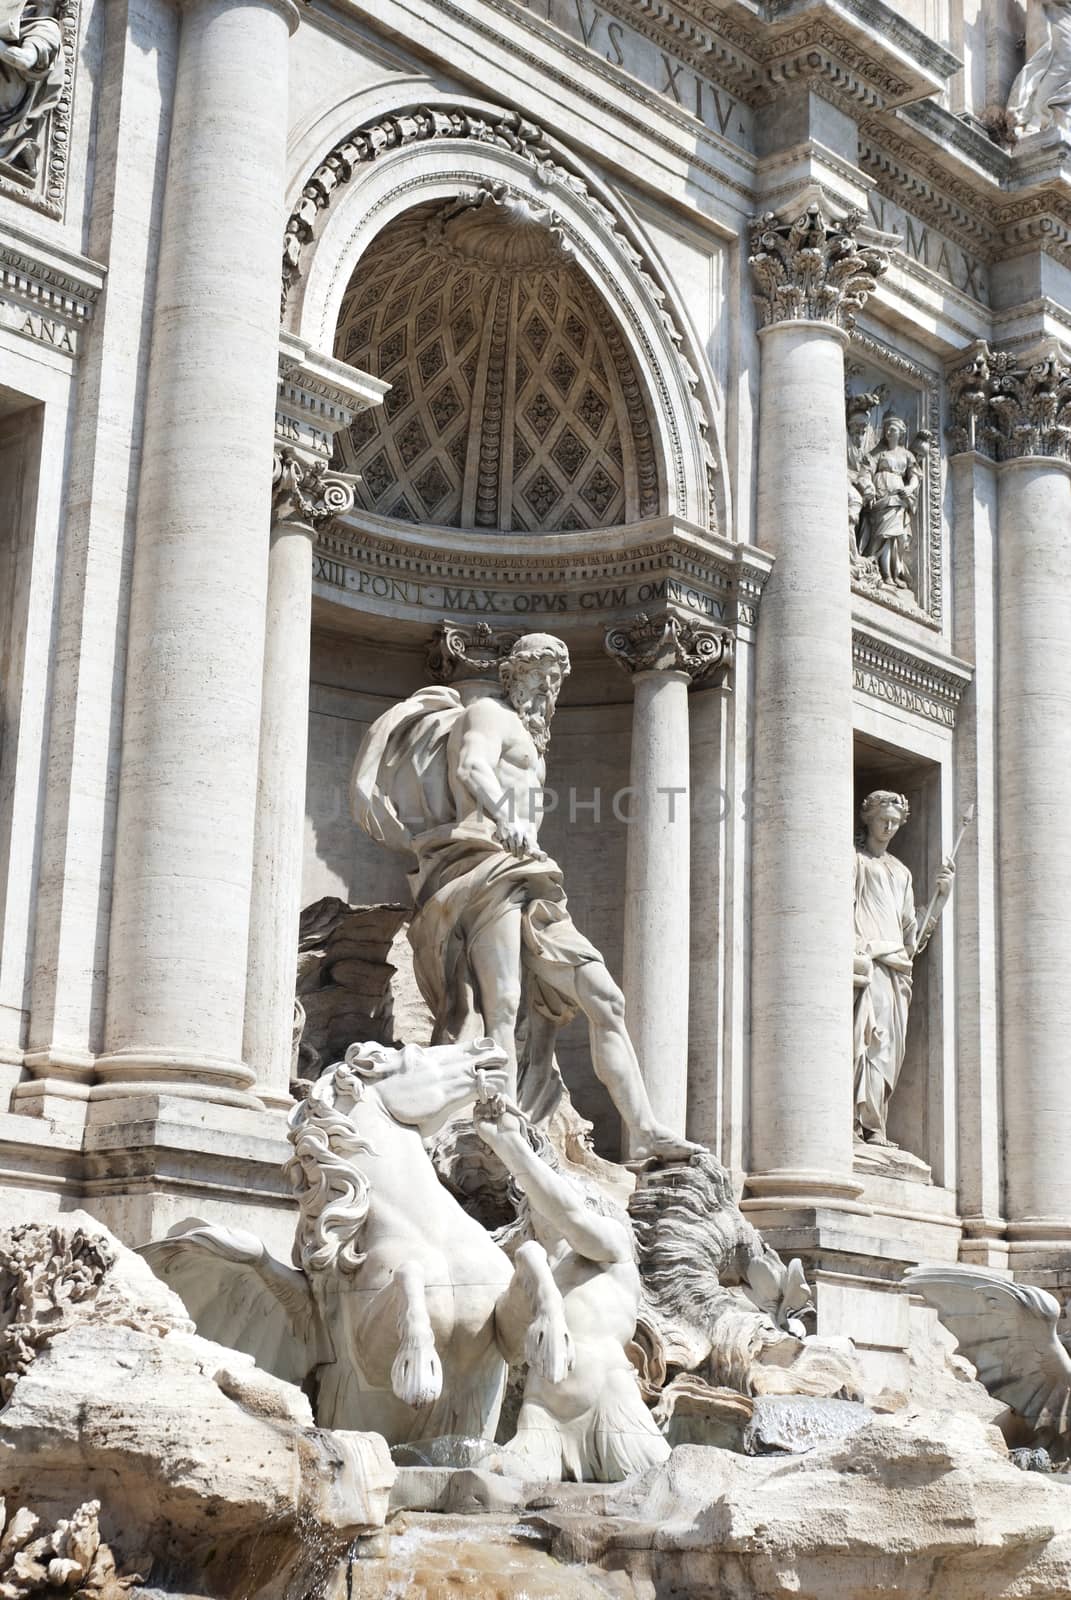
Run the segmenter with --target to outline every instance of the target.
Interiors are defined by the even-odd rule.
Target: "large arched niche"
[[[651,401],[618,324],[547,215],[506,191],[483,188],[472,199],[424,202],[395,218],[374,240],[359,262],[342,304],[335,342],[335,357],[392,383],[382,407],[361,413],[339,441],[344,468],[360,475],[356,495],[366,510],[394,519],[470,529],[549,533],[614,526],[667,514],[669,492],[659,465]]]
[[[608,190],[543,133],[502,108],[453,102],[444,107],[422,106],[379,116],[336,144],[307,179],[287,228],[283,326],[314,348],[360,366],[354,299],[360,296],[362,262],[387,272],[387,256],[401,241],[435,225],[474,203],[531,214],[530,237],[539,232],[546,256],[558,252],[562,301],[583,310],[593,338],[583,385],[578,380],[576,396],[600,389],[611,422],[591,437],[562,415],[545,434],[552,448],[568,426],[579,444],[566,437],[547,484],[539,480],[539,464],[528,463],[523,483],[530,495],[515,502],[508,495],[521,482],[514,469],[497,468],[496,515],[487,521],[486,502],[469,481],[470,461],[438,460],[447,487],[431,512],[427,507],[443,483],[435,472],[426,480],[427,498],[401,493],[392,500],[383,475],[372,501],[380,512],[445,526],[490,527],[548,531],[611,526],[661,513],[726,534],[728,513],[719,432],[720,404],[703,362],[688,360],[695,347],[685,316],[635,223]],[[411,486],[415,429],[406,463],[395,453],[398,485]],[[558,348],[568,349],[567,308],[548,331]],[[367,370],[396,382],[382,364],[370,342]],[[406,364],[414,358],[415,321],[405,329]],[[570,480],[565,469],[581,458],[581,447],[589,452]],[[515,462],[533,444],[523,431]],[[442,354],[448,362],[457,354],[445,340]],[[435,451],[429,448],[419,467],[430,467]],[[532,306],[512,323],[526,325]],[[383,309],[398,296],[383,291]],[[616,476],[607,465],[620,452]],[[488,409],[480,398],[480,426]],[[378,452],[361,457],[365,468]],[[589,416],[600,409],[588,398]]]

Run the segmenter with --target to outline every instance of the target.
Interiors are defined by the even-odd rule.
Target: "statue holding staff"
[[[913,963],[929,943],[953,886],[956,854],[963,836],[962,827],[952,853],[939,869],[935,891],[919,927],[910,870],[887,850],[890,843],[910,814],[905,795],[879,789],[866,796],[861,809],[862,828],[856,845],[854,906],[855,928],[854,990],[855,1137],[876,1145],[890,1145],[886,1129],[889,1104],[902,1070],[913,981]]]

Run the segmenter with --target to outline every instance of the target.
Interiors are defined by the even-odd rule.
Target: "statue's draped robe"
[[[495,838],[491,820],[458,821],[449,783],[447,744],[451,729],[465,707],[456,689],[429,687],[397,706],[373,723],[358,753],[350,788],[354,819],[374,840],[416,856],[409,877],[415,910],[409,929],[417,982],[434,1018],[434,1044],[477,1037],[484,1032],[478,984],[469,959],[470,942],[516,907],[520,908],[523,1001],[519,1063],[519,1096],[523,1110],[538,1121],[550,1114],[563,1089],[554,1059],[554,1035],[576,1012],[574,976],[577,967],[603,958],[575,926],[568,911],[560,867],[551,860],[518,859]]]
[[[861,553],[876,558],[880,557],[885,544],[890,543],[890,573],[898,581],[907,579],[906,548],[911,538],[911,520],[919,498],[920,483],[915,456],[904,447],[887,448],[879,447],[869,458],[873,499],[865,517],[867,532],[865,544],[860,540]]]
[[[1008,111],[1013,124],[1024,132],[1053,125],[1067,130],[1071,111],[1071,3],[1065,1],[1045,6],[1049,32],[1045,42],[1026,63],[1014,82],[1009,96]]]
[[[50,17],[31,14],[23,18],[17,44],[33,53],[33,65],[16,67],[0,59],[0,161],[21,167],[30,176],[36,176],[39,163],[37,140],[45,117],[59,102],[64,91],[65,67],[62,50],[63,35],[59,23]]]
[[[863,1129],[884,1138],[888,1103],[902,1068],[912,987],[912,955],[916,940],[916,915],[911,874],[905,865],[887,852],[875,857],[864,847],[856,850],[855,875],[855,949],[870,956],[874,966],[869,983],[856,990],[854,1027],[855,1089],[856,1118]]]

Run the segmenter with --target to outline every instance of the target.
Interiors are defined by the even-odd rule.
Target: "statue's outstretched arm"
[[[562,1235],[576,1252],[587,1259],[609,1264],[632,1260],[630,1242],[623,1224],[588,1207],[579,1188],[556,1172],[533,1151],[521,1131],[520,1121],[513,1113],[505,1112],[496,1119],[477,1113],[476,1126],[481,1137],[497,1155],[525,1194],[533,1211],[547,1219]]]

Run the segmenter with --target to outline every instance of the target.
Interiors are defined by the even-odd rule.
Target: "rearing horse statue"
[[[202,1336],[252,1354],[262,1367],[309,1390],[321,1427],[378,1431],[392,1444],[447,1433],[494,1437],[509,1363],[525,1359],[552,1384],[566,1378],[574,1360],[562,1302],[542,1246],[529,1241],[512,1261],[440,1184],[422,1141],[482,1092],[502,1091],[507,1058],[491,1039],[439,1047],[356,1045],[318,1080],[289,1116],[289,1136],[294,1152],[286,1165],[300,1208],[291,1268],[274,1258],[255,1235],[187,1220],[162,1240],[141,1247],[155,1272],[181,1295]]]

